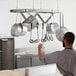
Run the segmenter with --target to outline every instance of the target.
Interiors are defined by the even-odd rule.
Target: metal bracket
[[[21,12],[19,13],[24,17],[22,18],[26,19],[25,15]]]

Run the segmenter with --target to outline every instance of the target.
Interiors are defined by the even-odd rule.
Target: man
[[[57,67],[63,76],[76,76],[76,53],[73,48],[73,44],[75,39],[75,35],[71,32],[67,32],[67,34],[66,32],[63,38],[63,45],[64,49],[62,51],[58,51],[48,54],[44,55],[42,47],[43,47],[41,43],[38,45],[38,53],[39,59],[47,64],[49,64],[56,63],[57,65]]]

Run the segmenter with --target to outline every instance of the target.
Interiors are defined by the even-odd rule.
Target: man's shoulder
[[[76,54],[76,50],[72,50],[74,51],[74,54]]]
[[[62,52],[67,54],[76,55],[76,50],[74,49],[64,49]]]

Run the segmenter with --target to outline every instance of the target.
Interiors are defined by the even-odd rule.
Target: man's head
[[[75,35],[71,32],[67,32],[67,34],[66,32],[63,38],[63,47],[72,46],[75,39]]]

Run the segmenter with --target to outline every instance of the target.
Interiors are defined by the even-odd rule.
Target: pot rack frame
[[[20,13],[25,20],[26,18],[24,14],[25,13],[35,13],[35,16],[38,16],[43,23],[47,23],[51,18],[54,14],[59,14],[60,15],[60,24],[60,25],[65,23],[63,22],[64,20],[61,20],[62,19],[63,19],[62,16],[63,18],[63,13],[58,11],[46,9],[11,9],[10,12],[15,13]],[[50,15],[46,21],[44,21],[44,20],[40,15],[40,13],[45,13],[43,14],[49,13]]]

